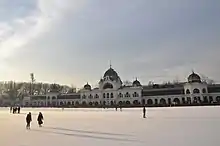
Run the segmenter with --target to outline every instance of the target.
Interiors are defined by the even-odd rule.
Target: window
[[[134,92],[133,97],[139,97],[139,96],[137,92]]]
[[[84,95],[83,94],[82,99],[86,99],[86,96]]]
[[[121,98],[123,97],[123,94],[121,93],[120,92],[118,96]]]
[[[188,88],[186,91],[186,94],[190,94],[190,90]]]
[[[111,94],[111,98],[113,98],[114,97],[112,92]]]
[[[96,93],[95,98],[99,98],[98,93],[97,95]]]
[[[127,92],[126,91],[125,97],[130,97],[130,94]]]
[[[94,97],[90,94],[89,97],[91,99]]]
[[[206,93],[206,89],[204,87],[202,90],[203,93]]]
[[[103,98],[105,98],[105,93],[103,93]]]
[[[199,89],[195,88],[193,91],[194,94],[196,94],[200,93]]]
[[[109,93],[107,93],[107,98],[109,98]]]

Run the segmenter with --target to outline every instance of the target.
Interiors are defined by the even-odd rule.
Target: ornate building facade
[[[36,106],[43,107],[41,106],[52,107],[118,107],[128,107],[151,106],[160,106],[183,105],[201,105],[216,104],[220,104],[220,84],[209,85],[206,83],[201,81],[201,79],[199,75],[195,73],[190,74],[187,82],[175,84],[158,85],[156,84],[149,86],[142,85],[137,79],[133,81],[132,86],[127,86],[123,85],[121,79],[116,71],[111,67],[104,73],[104,75],[99,82],[99,87],[93,89],[88,83],[84,85],[83,89],[75,93],[63,94],[59,93],[55,84],[51,86],[51,90],[45,95],[41,95],[24,97],[23,102],[23,106]]]

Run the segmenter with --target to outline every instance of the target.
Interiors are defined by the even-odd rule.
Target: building
[[[84,85],[83,89],[82,89],[75,93],[63,94],[59,93],[55,84],[50,87],[50,91],[45,95],[37,95],[25,97],[24,96],[23,103],[24,106],[35,106],[58,107],[114,107],[118,106],[125,107],[153,106],[160,106],[183,105],[199,105],[220,104],[220,84],[216,84],[210,85],[202,81],[199,75],[193,72],[188,76],[188,81],[183,83],[169,84],[157,85],[159,84],[149,85],[141,85],[140,81],[134,80],[131,86],[127,86],[123,85],[121,79],[116,71],[111,67],[104,73],[103,78],[99,82],[99,87],[93,89],[88,83]]]

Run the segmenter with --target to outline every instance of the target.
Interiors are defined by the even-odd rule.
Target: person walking
[[[32,120],[31,112],[29,112],[26,117],[26,124],[27,122],[26,128],[29,129],[30,129],[30,124]]]
[[[42,127],[43,121],[43,115],[40,111],[37,119],[39,127]]]
[[[146,118],[146,109],[147,108],[143,107],[143,118]]]

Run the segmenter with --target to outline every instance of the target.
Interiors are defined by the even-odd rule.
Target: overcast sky
[[[204,75],[218,82],[220,81],[220,0],[0,0],[0,80],[29,81],[29,73],[34,72],[37,81],[53,82],[63,84],[74,85],[78,87],[82,86],[87,82],[95,86],[109,67],[110,59],[113,68],[117,71],[122,80],[134,80],[136,76],[143,84],[148,84],[149,80],[158,83],[177,79],[184,82],[192,70],[202,75]]]

